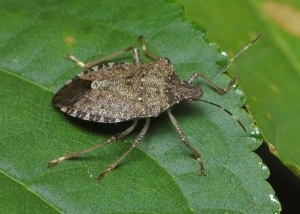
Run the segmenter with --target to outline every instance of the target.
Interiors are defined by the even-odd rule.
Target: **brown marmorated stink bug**
[[[124,121],[133,120],[132,125],[124,131],[114,135],[105,141],[84,150],[68,154],[48,162],[48,166],[52,166],[65,160],[73,158],[114,142],[127,135],[134,130],[137,125],[139,119],[145,119],[145,124],[129,149],[125,152],[96,178],[100,180],[116,168],[121,161],[137,146],[145,135],[149,126],[151,117],[156,117],[166,111],[179,136],[184,145],[190,150],[200,166],[200,174],[205,176],[204,165],[199,152],[194,149],[188,142],[176,119],[171,112],[171,107],[187,100],[197,101],[197,100],[206,102],[220,108],[235,118],[246,133],[246,130],[242,123],[230,112],[221,106],[201,99],[203,92],[201,87],[205,84],[208,84],[216,90],[221,95],[226,93],[232,86],[235,82],[237,78],[232,78],[227,87],[221,88],[212,82],[213,78],[227,69],[230,63],[259,39],[263,35],[261,34],[241,50],[210,78],[205,77],[202,73],[198,72],[192,74],[188,80],[184,81],[179,78],[176,73],[170,60],[164,57],[161,58],[156,56],[147,50],[143,37],[138,37],[141,40],[143,53],[154,61],[146,63],[141,63],[138,48],[131,46],[95,61],[86,64],[80,61],[72,55],[68,55],[67,58],[86,70],[80,73],[67,82],[55,95],[52,100],[54,106],[58,107],[62,111],[71,116],[86,120],[102,123],[116,123]],[[134,64],[120,62],[104,63],[106,61],[124,53],[128,51],[133,51],[133,56]],[[199,76],[204,79],[204,83],[199,86],[192,85]]]

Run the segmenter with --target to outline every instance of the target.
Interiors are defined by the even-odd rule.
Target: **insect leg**
[[[146,121],[144,126],[139,134],[134,141],[134,142],[130,148],[124,153],[115,161],[111,164],[109,166],[106,170],[97,177],[97,181],[98,179],[99,181],[107,175],[114,169],[118,166],[121,161],[135,148],[136,148],[142,139],[145,135],[147,131],[150,124],[150,118],[146,118]]]
[[[222,95],[228,92],[232,87],[235,83],[237,79],[236,77],[233,77],[225,88],[222,88],[218,86],[213,82],[209,78],[205,77],[205,75],[200,72],[199,72],[192,74],[188,80],[186,81],[191,84],[200,76],[201,77],[205,80],[205,83],[207,83],[212,87],[220,94]]]
[[[104,62],[117,56],[125,53],[132,50],[133,52],[134,65],[140,63],[140,57],[138,48],[137,48],[133,46],[130,46],[124,49],[111,54],[107,56],[105,56],[97,60],[87,63],[85,63],[77,59],[75,56],[71,55],[67,55],[66,58],[72,61],[78,65],[79,67],[86,68],[90,68],[96,65]]]
[[[178,133],[179,137],[180,137],[182,142],[192,153],[195,158],[198,162],[200,166],[200,175],[205,175],[204,168],[204,164],[201,158],[201,157],[200,153],[189,144],[187,139],[183,132],[179,126],[178,122],[177,121],[173,115],[170,110],[167,110],[168,115],[171,121]]]
[[[159,60],[157,59],[161,58],[153,54],[147,50],[146,45],[144,39],[145,38],[141,35],[140,37],[139,35],[139,38],[142,44],[142,50],[144,55],[154,60]]]
[[[91,147],[84,150],[68,154],[48,162],[48,166],[52,166],[57,164],[65,160],[77,157],[81,155],[92,151],[103,146],[108,144],[113,143],[117,140],[125,136],[134,130],[138,122],[138,119],[135,119],[132,125],[124,131],[115,135],[111,137],[105,141],[99,144],[97,144]]]
[[[198,72],[193,74],[188,80],[187,82],[191,84],[192,83],[197,79],[197,77],[201,76],[205,81],[204,83],[199,86],[201,87],[207,83],[212,87],[220,94],[224,94],[228,92],[231,88],[234,83],[235,83],[237,79],[235,77],[231,79],[227,87],[223,88],[221,88],[211,81],[217,76],[217,75],[227,70],[231,63],[243,53],[256,42],[262,37],[263,33],[261,33],[248,44],[245,46],[236,54],[225,64],[212,76],[209,78],[205,77],[202,73]]]

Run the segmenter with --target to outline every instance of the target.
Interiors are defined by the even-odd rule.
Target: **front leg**
[[[236,54],[225,64],[212,76],[209,78],[205,77],[202,73],[199,72],[192,74],[192,76],[186,81],[191,84],[200,76],[206,81],[198,87],[201,87],[208,83],[209,85],[215,89],[218,93],[222,95],[228,92],[236,82],[237,78],[233,77],[225,88],[221,88],[211,81],[217,76],[217,75],[227,70],[228,68],[234,60],[238,57],[250,47],[257,41],[260,39],[263,34],[262,33],[260,34],[248,44],[245,46]]]
[[[200,72],[199,72],[192,74],[188,80],[186,81],[190,84],[192,84],[199,76],[203,78],[205,81],[200,87],[205,84],[207,83],[213,88],[220,94],[222,95],[228,92],[236,82],[237,80],[237,78],[235,77],[232,78],[228,84],[227,87],[223,88],[222,88],[218,86],[213,82],[212,82],[211,78],[207,78],[205,75]]]
[[[201,158],[201,156],[199,152],[189,144],[187,139],[183,132],[179,126],[178,122],[177,121],[171,112],[170,110],[171,109],[167,110],[168,115],[172,123],[177,131],[178,134],[182,142],[192,153],[195,159],[196,159],[200,166],[200,175],[205,175],[204,166],[204,164]]]

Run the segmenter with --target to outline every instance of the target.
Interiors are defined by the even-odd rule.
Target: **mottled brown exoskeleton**
[[[80,73],[66,83],[55,95],[52,101],[54,106],[71,116],[86,120],[103,123],[116,123],[124,121],[133,120],[132,125],[124,131],[115,135],[103,142],[81,151],[68,154],[48,162],[49,167],[68,159],[76,157],[106,145],[112,143],[133,131],[137,125],[139,119],[145,119],[146,122],[130,148],[125,152],[102,173],[96,178],[100,180],[115,168],[140,142],[145,135],[149,126],[151,117],[156,117],[166,111],[181,140],[192,153],[200,166],[200,174],[205,176],[204,165],[199,152],[190,145],[187,140],[177,121],[171,112],[171,107],[179,103],[189,100],[195,101],[200,100],[203,94],[201,86],[208,83],[211,86],[220,94],[225,94],[235,82],[237,78],[232,78],[227,87],[221,88],[214,84],[211,80],[218,74],[224,71],[234,59],[259,39],[261,34],[246,46],[227,63],[211,78],[206,78],[203,74],[199,72],[192,74],[188,80],[184,81],[178,77],[170,60],[164,57],[160,58],[151,53],[147,50],[143,37],[139,37],[142,43],[142,49],[144,54],[153,60],[153,62],[141,63],[140,59],[139,50],[135,47],[131,46],[122,50],[93,62],[86,64],[80,61],[72,55],[68,55],[67,58],[74,62],[79,66],[86,69],[84,72]],[[104,62],[128,51],[133,51],[134,64],[130,64],[121,62],[105,63]],[[200,76],[206,81],[202,85],[198,86],[193,85],[194,81]],[[216,104],[208,102],[224,110],[231,115],[229,111]],[[246,130],[239,120],[235,118],[244,130]]]

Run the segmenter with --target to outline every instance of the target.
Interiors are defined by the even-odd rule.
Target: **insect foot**
[[[200,175],[205,175],[204,164],[198,151],[190,145],[187,139],[174,116],[171,112],[171,108],[175,105],[187,101],[202,101],[217,107],[221,109],[230,115],[238,122],[246,133],[246,129],[237,117],[221,106],[201,99],[203,95],[202,86],[208,84],[217,91],[221,95],[227,93],[235,82],[237,78],[233,78],[225,88],[218,87],[212,80],[220,73],[226,70],[233,61],[260,38],[261,34],[241,50],[211,77],[208,78],[200,72],[193,73],[187,81],[183,81],[178,77],[170,60],[165,57],[158,57],[147,50],[144,38],[140,36],[143,54],[152,59],[152,62],[142,63],[140,59],[139,49],[133,46],[131,46],[89,63],[85,63],[79,60],[75,56],[69,55],[66,58],[72,61],[85,70],[68,81],[54,96],[52,100],[53,105],[68,115],[85,120],[102,123],[116,123],[133,120],[133,122],[128,128],[104,141],[89,148],[65,155],[48,162],[48,166],[53,166],[66,160],[74,158],[102,147],[108,144],[114,143],[119,139],[131,133],[136,127],[139,120],[145,120],[145,124],[129,149],[123,153],[120,157],[107,167],[97,178],[99,181],[116,168],[123,159],[133,150],[138,146],[144,136],[145,136],[150,125],[150,117],[157,117],[166,111],[183,144],[190,150],[200,167]],[[108,63],[106,61],[132,50],[133,56],[133,64],[121,62],[112,62]],[[201,85],[193,85],[198,76],[205,80]]]

